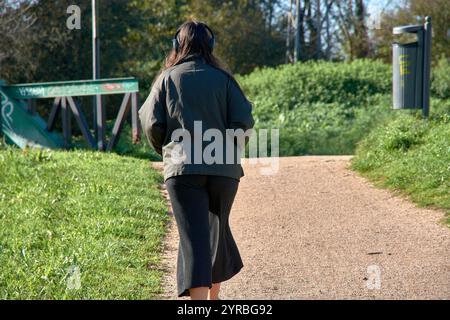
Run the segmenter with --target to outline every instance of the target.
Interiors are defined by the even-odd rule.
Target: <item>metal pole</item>
[[[96,0],[92,0],[92,43],[93,79],[96,80],[100,79],[100,41],[98,33],[98,25],[97,21],[98,13],[98,4]],[[103,108],[102,103],[101,95],[98,95],[92,99],[94,99],[93,103],[94,107],[94,124],[95,138],[96,136],[98,150],[105,150],[105,117]]]
[[[92,21],[92,80],[96,80],[98,76],[97,69],[98,68],[97,63],[97,21],[96,2],[97,1],[93,0],[91,1]],[[96,142],[97,140],[97,128],[96,105],[96,99],[95,95],[92,99],[93,103],[93,121],[94,135]]]
[[[97,2],[96,0],[92,0],[92,39],[93,43],[92,44],[93,54],[92,59],[93,57],[93,79],[96,80],[100,78],[99,51],[98,25],[97,23],[98,9]]]
[[[425,19],[425,23],[424,27],[425,31],[424,48],[424,55],[423,59],[424,63],[423,77],[423,118],[429,118],[430,100],[430,85],[431,63],[432,27],[431,17],[427,16]]]

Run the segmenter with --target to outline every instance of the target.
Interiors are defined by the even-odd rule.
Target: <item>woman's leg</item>
[[[238,249],[233,237],[229,224],[229,215],[238,189],[239,181],[235,179],[221,176],[208,176],[208,185],[210,220],[210,227],[215,227],[213,232],[217,237],[216,241],[212,242],[216,245],[212,249],[213,258],[212,279],[212,284],[219,284],[231,278],[239,272],[243,265]],[[217,292],[216,296],[218,296],[220,285],[213,291],[213,295]],[[212,220],[217,222],[211,225]]]
[[[207,300],[208,296],[209,287],[200,287],[196,288],[190,288],[189,291],[191,299],[192,300]]]
[[[170,178],[166,181],[166,185],[170,198],[174,215],[176,220],[180,238],[179,246],[177,272],[178,294],[180,296],[192,295],[192,299],[207,299],[209,287],[212,285],[212,263],[210,243],[209,218],[209,213],[208,209],[209,203],[208,194],[206,188],[206,177],[199,175],[183,175]]]
[[[208,299],[211,300],[219,300],[219,296],[220,288],[221,283],[214,283],[209,291]]]

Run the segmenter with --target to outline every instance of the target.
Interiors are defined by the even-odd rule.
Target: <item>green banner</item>
[[[139,90],[138,80],[134,78],[122,78],[118,79],[106,79],[98,80],[76,81],[42,83],[22,84],[6,86],[2,88],[8,93],[8,95],[16,99],[51,98],[69,96],[80,96],[103,95],[130,93],[138,92]]]

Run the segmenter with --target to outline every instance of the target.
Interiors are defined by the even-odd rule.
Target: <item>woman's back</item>
[[[245,131],[253,126],[253,119],[251,113],[251,106],[232,76],[220,69],[207,63],[201,55],[194,54],[186,56],[175,65],[163,71],[154,84],[151,93],[140,111],[144,131],[155,149],[163,156],[165,180],[175,175],[188,174],[220,175],[239,179],[243,174],[242,168],[239,161],[240,152],[233,135],[226,131],[240,129]]]
[[[224,132],[227,127],[227,89],[229,80],[229,76],[222,71],[215,68],[205,63],[201,57],[194,55],[183,60],[183,62],[167,70],[165,74],[167,100],[168,120],[173,122],[174,126],[178,125],[193,134],[194,121],[202,121],[203,129],[216,128]]]

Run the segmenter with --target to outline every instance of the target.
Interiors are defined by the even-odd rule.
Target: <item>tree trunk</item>
[[[355,0],[355,12],[356,18],[354,27],[355,33],[355,58],[364,58],[368,56],[369,52],[369,45],[367,29],[365,22],[365,16],[366,12],[365,7],[363,0]]]
[[[326,6],[327,4],[327,9],[325,13],[326,31],[326,43],[325,56],[328,61],[331,57],[331,47],[332,49],[331,40],[330,21],[330,6],[333,4],[327,1]]]
[[[295,43],[295,47],[294,62],[297,62],[301,60],[301,41],[303,28],[302,27],[303,21],[302,17],[301,2],[300,0],[296,0],[296,30]]]
[[[290,0],[290,4],[289,11],[287,15],[287,26],[286,45],[286,56],[285,60],[287,64],[288,63],[292,62],[291,59],[291,40],[292,14],[293,0]]]
[[[272,33],[272,22],[273,18],[274,10],[275,1],[273,0],[269,0],[268,17],[268,34],[271,35]]]
[[[316,23],[315,21],[316,26],[315,53],[315,58],[318,59],[321,57],[322,47],[321,35],[322,29],[322,25],[321,2],[320,0],[316,0]]]

